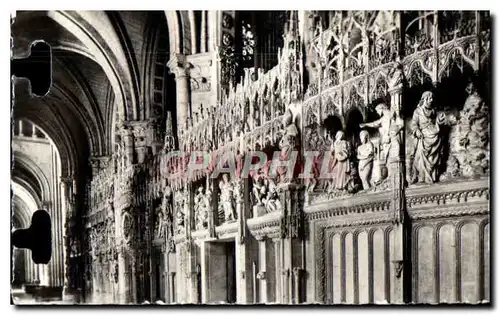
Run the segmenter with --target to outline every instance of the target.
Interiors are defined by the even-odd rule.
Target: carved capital
[[[189,76],[189,71],[192,67],[192,65],[186,60],[186,56],[182,54],[176,54],[171,57],[171,58],[166,64],[169,69],[170,73],[172,73],[175,75],[176,79]]]
[[[104,169],[108,167],[111,160],[111,157],[109,156],[94,156],[89,159],[89,161],[91,166],[94,171],[94,169],[97,171]]]
[[[128,121],[124,122],[124,127],[126,127],[122,133],[128,136],[133,136],[133,141],[135,146],[143,146],[147,144],[148,134],[150,129],[152,125],[150,121],[146,120],[141,121]]]

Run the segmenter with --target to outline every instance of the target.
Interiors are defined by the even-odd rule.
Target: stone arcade
[[[18,12],[12,27],[15,57],[26,53],[31,40],[44,39],[54,51],[54,76],[51,91],[40,99],[29,95],[25,82],[15,84],[13,155],[13,227],[27,227],[31,212],[40,207],[50,211],[54,224],[54,258],[48,266],[38,267],[29,262],[29,253],[15,251],[14,286],[59,288],[61,299],[89,303],[281,303],[285,304],[316,303],[339,304],[393,303],[486,302],[490,300],[490,104],[491,98],[490,16],[488,12],[456,11],[209,11],[111,12],[40,11]],[[240,176],[241,162],[252,151],[264,152],[270,159],[276,151],[280,162],[286,162],[297,150],[299,165],[309,164],[312,178],[302,178],[296,168],[289,177],[282,165],[272,177],[267,164],[247,177]],[[188,159],[168,160],[168,154],[174,151],[209,153],[210,167],[185,176]],[[236,157],[237,174],[217,173],[215,167],[228,152]],[[321,177],[323,157],[327,157],[331,179]],[[33,128],[28,137],[24,134],[27,125]],[[33,148],[34,142],[47,148]],[[309,152],[320,152],[311,158]]]

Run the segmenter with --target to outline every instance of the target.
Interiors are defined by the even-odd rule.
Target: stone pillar
[[[280,185],[282,210],[281,233],[281,239],[279,242],[281,259],[278,259],[281,263],[277,271],[277,281],[280,281],[281,293],[281,297],[277,297],[277,300],[286,304],[297,304],[305,301],[303,280],[305,264],[304,247],[304,237],[303,202],[305,191],[303,185],[292,184]]]
[[[191,184],[187,184],[184,189],[184,199],[185,197],[184,210],[185,217],[184,228],[186,240],[183,245],[184,249],[181,253],[180,259],[176,263],[184,265],[180,267],[184,270],[185,291],[184,292],[186,293],[183,302],[195,304],[201,303],[199,296],[198,274],[200,271],[197,266],[197,246],[192,239],[191,233],[194,228],[195,219],[193,211],[194,207],[194,198],[192,186]]]
[[[123,304],[130,303],[131,299],[130,294],[130,289],[129,274],[126,262],[125,253],[125,249],[121,246],[118,250],[118,261],[119,269],[118,271],[119,299],[118,303]]]
[[[115,191],[114,195],[115,235],[116,244],[118,255],[118,288],[119,304],[134,303],[135,293],[135,289],[134,284],[131,279],[133,274],[132,267],[134,263],[135,253],[135,236],[136,222],[134,218],[134,211],[132,208],[132,197],[133,189],[132,182],[134,173],[129,170],[135,166],[128,164],[121,173],[121,177],[117,178],[114,185]],[[130,150],[124,154],[131,154]],[[128,148],[132,147],[129,144]]]
[[[138,301],[137,300],[137,278],[138,274],[137,269],[137,264],[136,253],[134,253],[134,254],[131,258],[131,268],[129,268],[130,288],[131,286],[130,295],[130,302],[135,305]]]
[[[259,242],[259,263],[258,261],[259,268],[258,272],[256,276],[258,291],[258,303],[271,303],[276,302],[275,297],[276,286],[275,279],[275,269],[273,265],[275,264],[275,258],[273,254],[275,251],[274,247],[274,243],[270,240],[266,239],[265,236],[257,239]]]
[[[251,211],[250,204],[244,200],[249,200],[248,179],[237,179],[235,183],[234,191],[236,202],[236,207],[238,227],[238,236],[236,240],[235,256],[236,264],[236,289],[237,293],[236,302],[243,304],[256,303],[259,301],[254,301],[257,291],[257,287],[255,287],[256,273],[258,269],[254,268],[254,264],[257,264],[259,259],[258,254],[258,243],[251,237],[246,224],[247,219],[251,217]]]
[[[206,43],[207,25],[206,27],[207,21],[207,11],[202,10],[201,13],[202,14],[201,21],[201,32],[200,37],[201,35],[200,46],[200,53],[205,53],[206,51]]]
[[[134,140],[132,132],[130,128],[126,126],[124,126],[122,130],[122,135],[125,147],[125,155],[127,159],[128,163],[128,165],[132,164],[135,162],[133,148],[134,150]]]
[[[201,295],[201,303],[204,304],[210,302],[208,299],[209,297],[209,280],[210,274],[209,276],[210,253],[209,248],[211,243],[206,242],[202,242],[200,250],[201,258],[201,263],[200,261],[201,269],[201,286],[202,290]]]
[[[71,289],[74,284],[74,279],[71,279],[71,262],[70,258],[71,252],[71,242],[70,238],[71,234],[71,223],[73,212],[74,203],[73,196],[73,177],[61,177],[61,190],[62,206],[62,210],[64,214],[64,258],[64,289],[63,294],[68,296],[73,293]]]
[[[391,282],[391,303],[395,303],[400,304],[408,302],[407,297],[411,292],[405,292],[405,285],[406,281],[410,280],[408,275],[410,262],[407,251],[410,246],[407,242],[408,220],[405,220],[405,197],[404,195],[405,185],[404,150],[405,144],[404,125],[404,121],[401,117],[402,95],[403,88],[402,79],[402,73],[395,69],[389,90],[391,98],[391,112],[395,114],[390,130],[391,144],[388,161],[390,169],[389,172],[391,187],[391,210],[393,218],[393,232],[392,247],[391,268],[394,268],[394,273],[395,277]]]
[[[176,293],[174,290],[174,285],[176,277],[176,273],[175,271],[171,271],[169,272],[168,273],[168,286],[169,288],[167,292],[168,292],[168,294],[169,300],[166,302],[171,303],[177,302],[176,297]]]
[[[176,107],[178,132],[182,135],[186,128],[188,122],[188,118],[191,118],[190,98],[189,83],[189,64],[186,60],[185,55],[177,54],[172,57],[167,63],[171,73],[175,74],[176,84],[176,95],[177,103]]]
[[[188,292],[189,294],[188,303],[197,304],[201,303],[201,300],[199,298],[201,292],[199,292],[199,278],[198,276],[201,271],[199,266],[196,261],[196,257],[197,253],[196,244],[192,241],[185,243],[188,249],[189,261],[189,269],[186,275],[188,284]]]

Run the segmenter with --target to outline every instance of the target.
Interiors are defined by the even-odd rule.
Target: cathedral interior
[[[42,208],[50,214],[52,226],[52,258],[48,264],[34,264],[29,249],[13,249],[12,294],[33,301],[58,301],[90,304],[173,303],[304,304],[488,303],[490,299],[490,108],[491,97],[490,16],[488,11],[18,11],[12,24],[13,56],[28,55],[33,40],[44,40],[52,49],[52,82],[49,93],[40,97],[31,94],[27,82],[16,82],[12,119],[12,228],[28,228],[34,211]],[[296,151],[312,175],[304,179],[295,168],[288,177],[281,166],[273,177],[265,168],[245,176],[199,168],[186,177],[188,159],[168,159],[170,152],[206,152],[214,166],[228,153],[242,160],[256,150],[284,162]],[[322,177],[323,158],[328,157],[332,177]],[[320,152],[311,160],[308,152]]]

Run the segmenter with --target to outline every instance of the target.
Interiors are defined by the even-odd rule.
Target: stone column
[[[171,303],[177,302],[176,299],[176,292],[172,289],[174,288],[173,284],[175,283],[176,273],[175,271],[172,271],[168,272],[168,285],[169,289],[168,292],[169,300],[166,302]]]
[[[135,288],[131,280],[131,276],[133,261],[135,256],[134,243],[135,232],[134,234],[135,223],[133,210],[130,209],[132,205],[132,192],[133,194],[132,184],[133,172],[129,172],[130,168],[135,166],[128,164],[122,172],[120,177],[116,179],[114,186],[115,190],[114,197],[115,212],[114,210],[115,220],[115,237],[118,255],[118,288],[119,304],[132,303],[135,296]],[[131,155],[130,149],[125,154]]]
[[[207,23],[206,18],[207,20],[207,11],[202,10],[201,13],[202,17],[201,18],[201,32],[200,37],[201,35],[200,46],[200,53],[205,53],[206,51],[206,39],[207,29],[206,25]]]
[[[281,266],[278,267],[276,280],[281,282],[281,297],[276,298],[282,302],[280,303],[295,304],[304,302],[303,271],[305,265],[304,258],[304,222],[302,213],[303,200],[305,191],[303,185],[291,184],[280,185],[281,197],[281,204],[283,205],[281,227],[281,239],[279,242],[281,258]]]
[[[134,164],[135,160],[134,159],[134,151],[133,153],[134,145],[134,138],[132,132],[130,128],[126,126],[123,126],[122,130],[122,135],[125,146],[125,155],[127,159],[128,163],[128,165],[133,164]]]
[[[124,304],[128,302],[128,293],[129,291],[128,282],[126,278],[127,276],[125,271],[126,267],[124,253],[122,248],[118,248],[118,263],[119,267],[118,274],[118,283],[119,287],[118,290],[119,294],[119,298],[118,303],[123,304]]]
[[[275,269],[273,265],[275,264],[275,258],[273,254],[275,251],[273,242],[265,237],[256,238],[259,242],[259,263],[258,261],[259,269],[256,277],[259,295],[257,303],[269,303],[276,302],[275,298],[276,284],[274,275],[275,273]]]
[[[186,60],[186,56],[178,54],[171,57],[171,58],[167,63],[171,73],[175,74],[176,84],[176,96],[177,102],[176,107],[178,132],[179,131],[181,135],[185,130],[188,122],[188,118],[191,118],[190,98],[189,83],[189,64]]]
[[[254,287],[256,274],[254,274],[254,263],[257,264],[259,259],[258,254],[258,243],[251,237],[246,224],[247,219],[251,217],[250,213],[251,211],[249,203],[244,201],[250,199],[248,189],[248,179],[237,179],[235,183],[235,192],[238,227],[238,236],[236,240],[235,256],[236,264],[236,289],[237,293],[236,302],[244,304],[253,303],[257,303],[254,298],[257,288]]]
[[[405,220],[405,179],[404,156],[405,139],[404,130],[404,121],[401,116],[403,82],[402,71],[395,69],[389,89],[389,93],[391,97],[391,112],[395,113],[395,117],[391,123],[390,138],[391,136],[391,144],[388,161],[390,169],[389,172],[391,187],[391,210],[393,218],[393,223],[394,237],[392,240],[392,249],[391,266],[395,271],[394,273],[395,277],[391,282],[391,303],[402,303],[409,302],[407,298],[411,292],[405,292],[405,282],[409,280],[409,259],[407,250],[411,247],[407,242],[408,220]]]
[[[73,287],[74,281],[71,277],[71,262],[70,258],[71,252],[71,242],[70,238],[71,234],[71,223],[73,211],[74,204],[73,195],[73,177],[61,177],[61,186],[62,210],[65,214],[64,219],[64,263],[64,295],[69,295],[73,293],[71,289]]]
[[[200,264],[202,276],[201,274],[201,286],[202,290],[201,295],[201,303],[204,304],[210,302],[208,298],[209,298],[209,276],[210,252],[209,247],[210,249],[210,243],[206,242],[202,242],[200,248],[201,259]]]
[[[184,228],[186,240],[182,246],[184,248],[178,257],[177,263],[178,265],[178,270],[184,270],[184,279],[180,278],[185,282],[185,294],[183,302],[196,304],[200,303],[198,291],[199,290],[198,281],[197,255],[197,247],[192,238],[191,234],[194,227],[194,215],[193,211],[194,205],[194,198],[192,185],[190,184],[185,185],[183,194],[185,199],[184,208],[185,219]],[[184,264],[181,267],[180,264]]]

